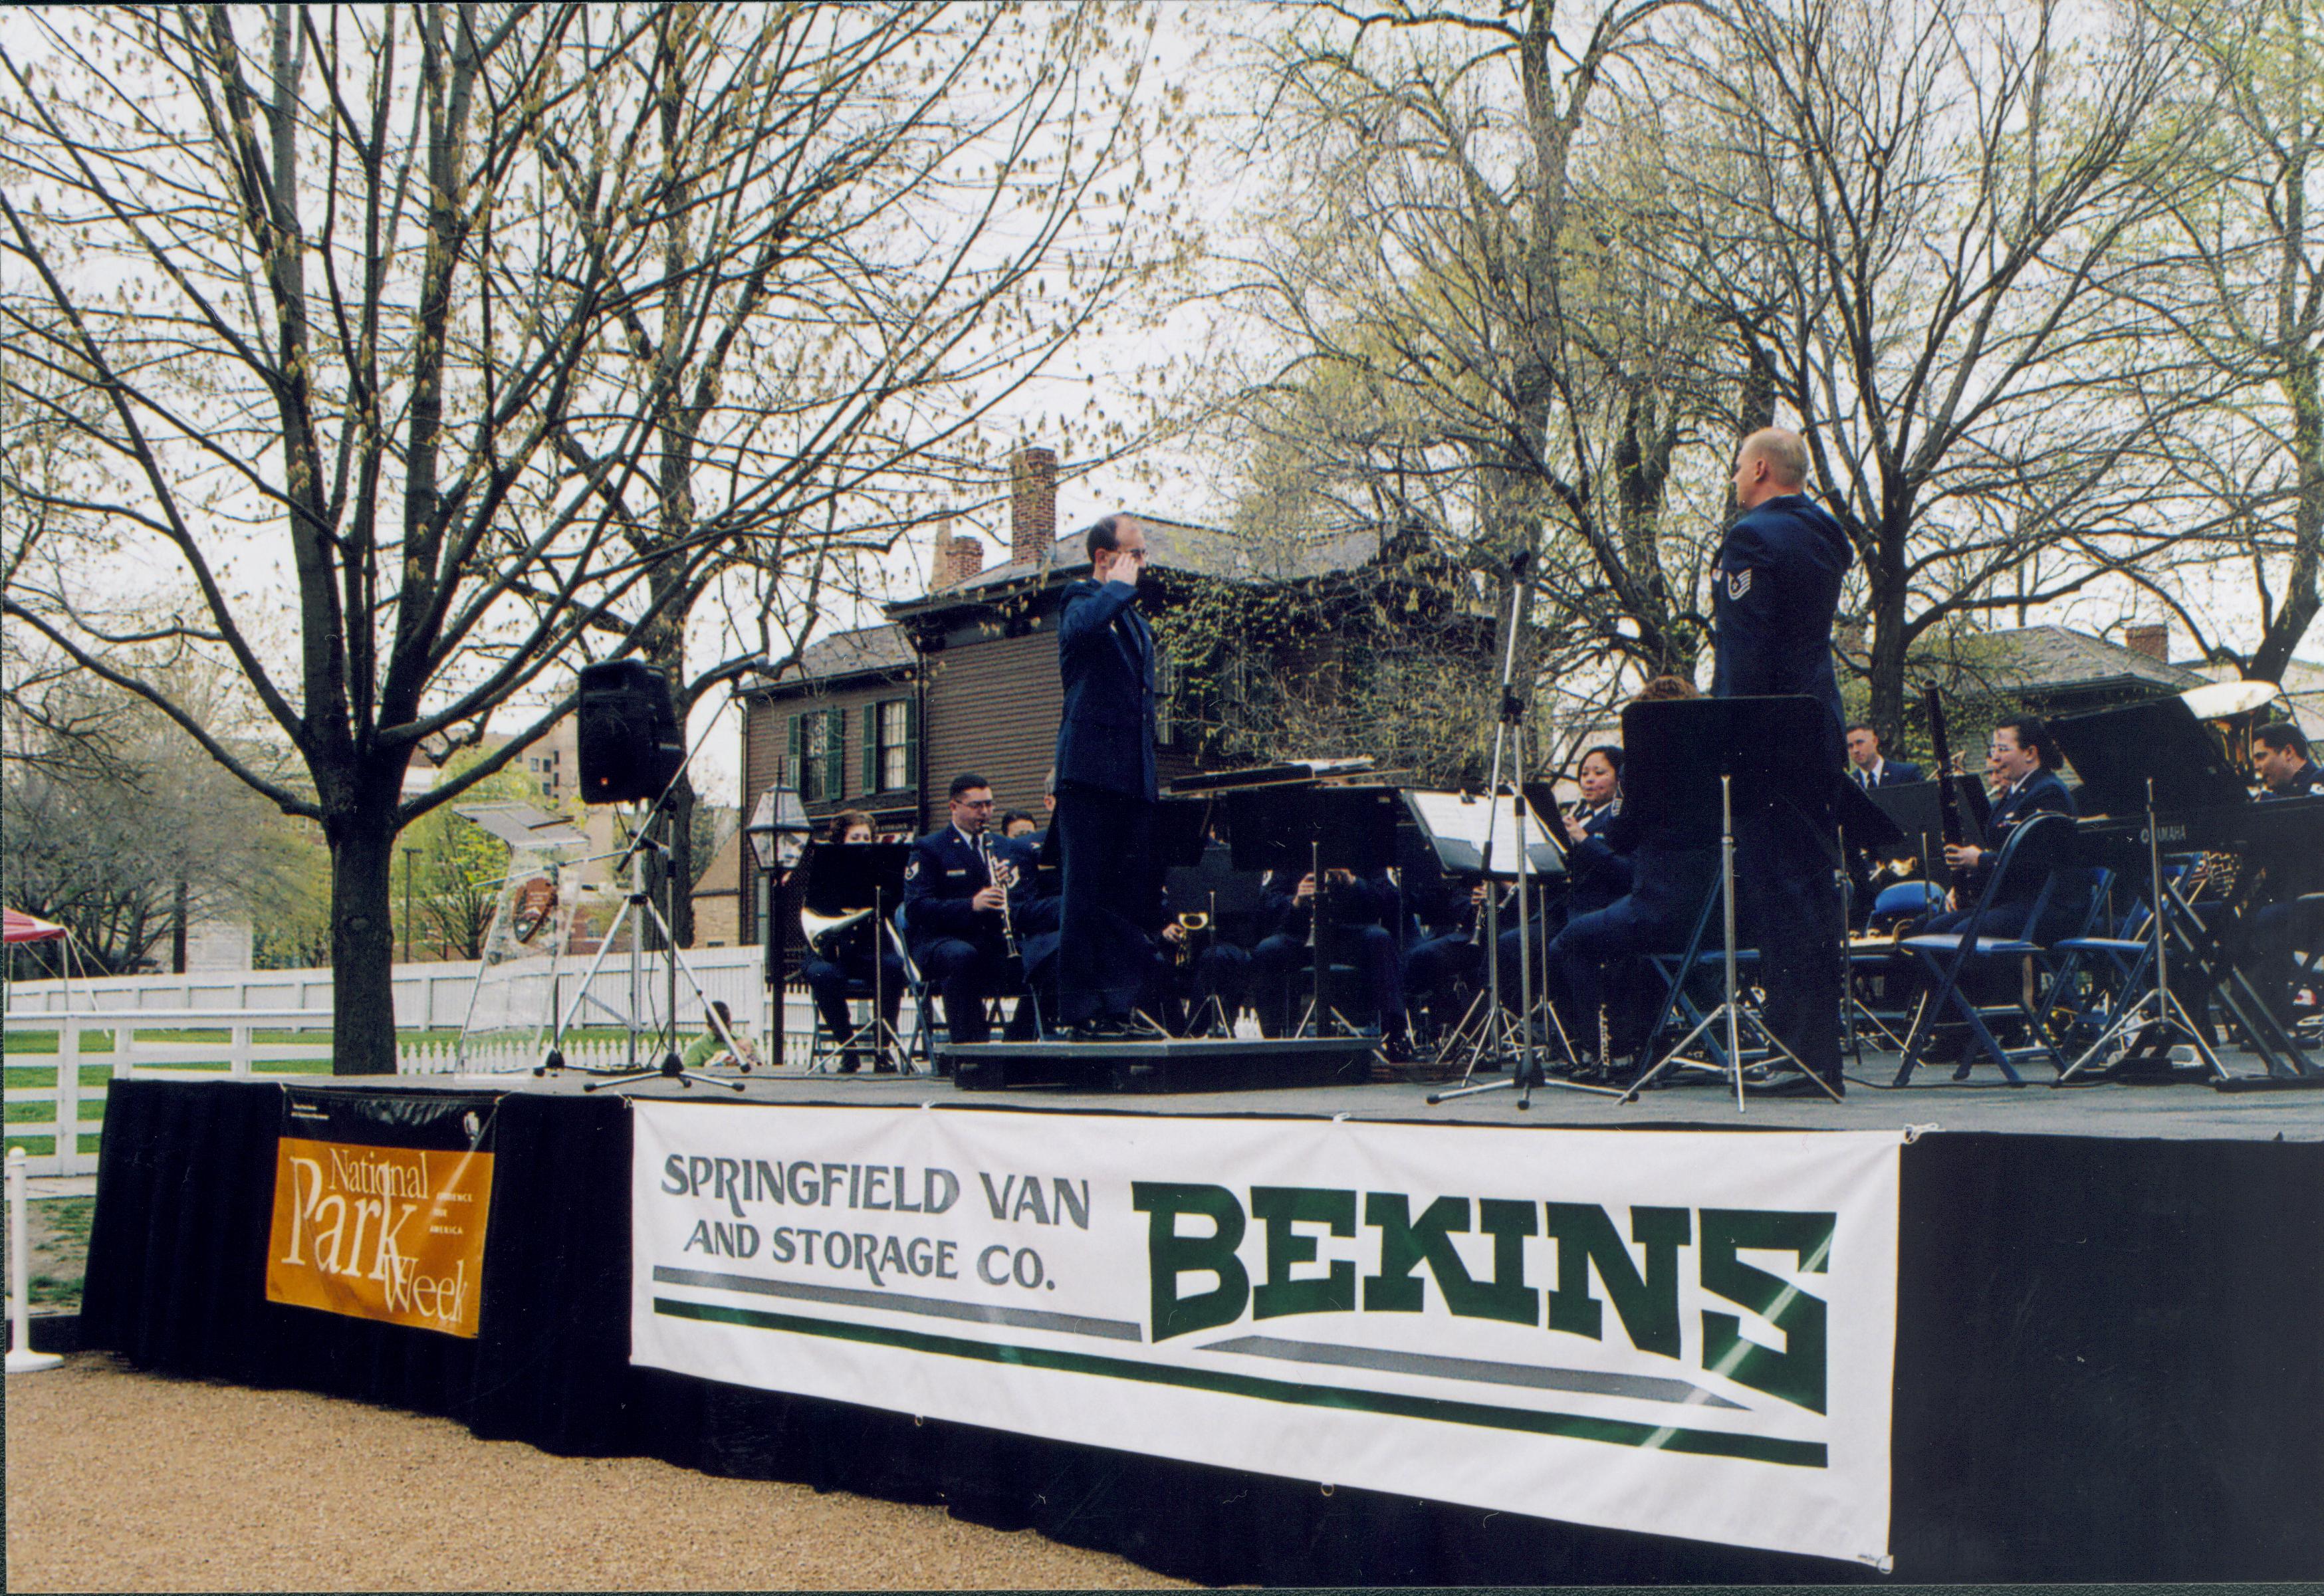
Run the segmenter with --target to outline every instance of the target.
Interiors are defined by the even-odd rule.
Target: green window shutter
[[[844,797],[844,728],[845,719],[844,709],[833,708],[826,712],[826,747],[825,768],[826,797],[835,799]]]
[[[875,702],[864,705],[862,715],[862,791],[870,796],[881,790],[879,735],[879,705]]]
[[[807,780],[803,768],[804,737],[803,716],[795,714],[788,717],[787,723],[787,756],[779,785],[788,785],[796,790],[803,788]]]

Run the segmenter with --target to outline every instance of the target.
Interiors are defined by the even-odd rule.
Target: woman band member
[[[904,988],[902,962],[887,944],[882,930],[868,919],[835,937],[825,948],[809,950],[801,968],[828,1035],[846,1044],[838,1067],[841,1073],[857,1073],[862,1060],[846,994],[850,983],[874,984],[874,954],[883,967],[878,976],[882,1035],[892,1035]],[[877,841],[874,818],[865,811],[848,808],[831,816],[824,841],[829,846],[866,845]],[[859,1040],[874,1047],[878,1072],[893,1071],[883,1053],[876,1053],[878,1037],[866,1036]],[[832,912],[845,913],[874,905],[834,905]]]

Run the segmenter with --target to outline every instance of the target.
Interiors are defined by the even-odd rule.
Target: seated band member
[[[991,1030],[984,1000],[1012,989],[1001,918],[1004,890],[991,879],[980,841],[993,806],[990,784],[983,777],[965,772],[954,778],[948,789],[949,824],[917,841],[906,872],[903,905],[911,955],[926,981],[941,993],[948,1032],[954,1044],[970,1045],[987,1041]]]
[[[1601,1011],[1618,1054],[1633,1047],[1650,1016],[1643,1012],[1655,993],[1639,977],[1644,955],[1682,950],[1719,869],[1718,840],[1625,822],[1618,815],[1609,829],[1609,843],[1628,852],[1631,880],[1628,891],[1604,909],[1572,917],[1553,940],[1545,958],[1555,1002],[1571,1044],[1588,1060],[1596,1051]]]
[[[1343,868],[1329,870],[1329,957],[1353,965],[1362,992],[1371,996],[1379,1007],[1384,1055],[1391,1062],[1410,1062],[1412,1056],[1406,1021],[1398,938],[1392,927],[1401,918],[1400,896],[1384,870],[1360,879]],[[1290,893],[1283,891],[1271,874],[1262,905],[1272,929],[1252,952],[1250,991],[1264,1035],[1272,1038],[1290,1034],[1297,1001],[1293,981],[1307,964],[1307,949],[1317,884],[1312,872],[1303,876]]]
[[[1921,935],[1960,934],[1973,923],[1976,936],[2043,939],[2069,933],[2066,918],[2076,911],[2068,893],[2053,893],[2043,926],[2029,926],[2030,913],[2056,860],[2019,858],[1996,901],[1979,913],[1978,904],[2011,831],[2038,813],[2078,814],[2078,806],[2061,780],[2047,767],[2053,748],[2046,726],[2037,716],[2021,715],[1996,725],[1987,749],[1987,775],[2002,783],[1985,828],[1988,845],[1947,846],[1944,855],[1953,873],[1951,909],[1925,921]],[[1964,969],[1964,991],[1980,1008],[2006,1003],[2019,977],[2015,965],[1987,958],[1974,962]],[[1969,1034],[1966,1024],[1935,1016],[1935,1029],[1924,1062],[1952,1062],[1960,1059]]]
[[[1560,820],[1566,853],[1566,892],[1563,902],[1545,912],[1530,929],[1531,945],[1545,971],[1551,970],[1543,949],[1572,918],[1605,909],[1627,894],[1631,887],[1628,834],[1618,847],[1608,839],[1620,808],[1621,748],[1609,744],[1593,747],[1584,753],[1575,772],[1582,797]],[[1519,929],[1513,927],[1500,934],[1499,949],[1501,995],[1505,1006],[1514,1009],[1521,1001],[1519,962],[1522,946]],[[1558,980],[1554,973],[1537,978],[1555,989]],[[1560,1002],[1560,1017],[1570,1026],[1576,1022]]]
[[[2253,983],[2277,1020],[2288,1030],[2297,1018],[2294,1001],[2302,951],[2311,951],[2324,942],[2324,903],[2300,899],[2324,891],[2324,861],[2303,852],[2297,857],[2273,853],[2252,861],[2263,869],[2253,909],[2246,918],[2239,942]],[[2280,723],[2262,727],[2255,733],[2255,770],[2263,784],[2260,801],[2280,801],[2324,794],[2324,771],[2311,760],[2308,740],[2294,724]]]
[[[1850,766],[1849,777],[1867,791],[1918,781],[1924,779],[1921,767],[1908,761],[1886,760],[1882,753],[1878,734],[1868,724],[1853,723],[1846,730],[1845,745]]]
[[[1038,835],[1042,824],[1033,816],[1022,810],[1010,809],[1001,816],[997,829],[1000,837],[1012,839]]]
[[[878,926],[868,918],[827,939],[821,949],[809,947],[800,967],[828,1036],[844,1044],[839,1073],[857,1073],[861,1066],[860,1045],[875,1048],[877,1073],[892,1073],[895,1066],[878,1048],[881,1038],[892,1037],[905,984],[902,963]],[[867,845],[877,840],[872,817],[864,811],[850,809],[832,816],[824,846]],[[845,991],[852,981],[878,986],[880,1030],[859,1038],[853,1023]],[[873,904],[832,904],[828,912],[847,913]],[[880,966],[875,982],[873,959],[876,952]]]
[[[1481,946],[1485,895],[1491,888],[1482,879],[1464,886],[1458,880],[1439,874],[1429,890],[1420,890],[1408,872],[1403,883],[1407,912],[1422,929],[1405,951],[1405,990],[1409,1020],[1423,1010],[1437,1033],[1462,1019],[1465,1010],[1464,989],[1473,990],[1483,970]]]
[[[1158,1000],[1164,1023],[1175,1035],[1230,1037],[1248,993],[1251,948],[1260,938],[1257,909],[1220,908],[1220,890],[1228,889],[1230,906],[1241,897],[1227,886],[1241,874],[1232,869],[1231,849],[1213,834],[1207,843],[1199,865],[1167,873],[1161,899],[1168,921],[1164,931],[1165,990]],[[1188,929],[1178,916],[1200,916],[1204,923],[1197,929]]]
[[[1601,1012],[1618,1053],[1635,1045],[1660,992],[1642,978],[1644,955],[1682,949],[1718,867],[1719,849],[1716,836],[1692,836],[1661,826],[1650,828],[1609,798],[1595,835],[1590,829],[1601,816],[1594,812],[1574,850],[1589,853],[1593,898],[1617,883],[1622,890],[1608,902],[1571,913],[1543,956],[1549,998],[1581,1062],[1595,1057]],[[1691,681],[1665,675],[1646,682],[1633,702],[1650,703],[1700,696]],[[1600,775],[1584,790],[1606,790]],[[1609,761],[1618,780],[1620,764]]]

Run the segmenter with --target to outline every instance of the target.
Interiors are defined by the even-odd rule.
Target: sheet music
[[[1533,873],[1563,873],[1562,827],[1554,830],[1519,794],[1502,794],[1497,808],[1480,795],[1406,789],[1403,798],[1434,844],[1442,867],[1450,872],[1510,877],[1517,872],[1517,842],[1521,823]],[[1491,834],[1491,857],[1485,854],[1489,829]]]

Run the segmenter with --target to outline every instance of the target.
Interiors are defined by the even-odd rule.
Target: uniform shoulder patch
[[[916,853],[908,863],[904,874],[906,881],[916,879],[919,872],[921,862]]]
[[[1727,595],[1730,601],[1740,600],[1749,592],[1753,582],[1754,571],[1749,567],[1744,567],[1729,573],[1727,579]]]

